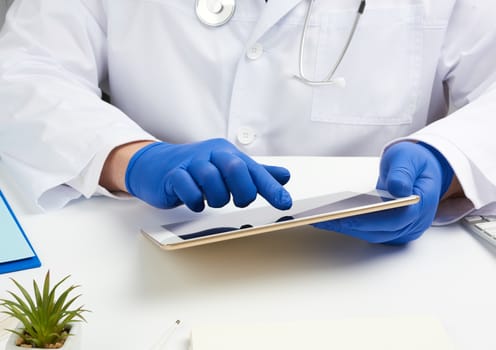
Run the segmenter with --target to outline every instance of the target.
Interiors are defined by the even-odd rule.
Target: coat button
[[[247,49],[246,54],[247,57],[252,60],[255,60],[259,58],[263,55],[264,50],[262,45],[259,43],[255,43],[255,44]]]
[[[219,14],[223,9],[223,7],[222,2],[217,0],[218,1],[207,2],[207,6],[210,12],[211,12],[214,14]]]
[[[255,139],[256,137],[256,133],[254,129],[253,128],[244,126],[239,128],[237,134],[237,139],[240,144],[245,145],[251,144]]]

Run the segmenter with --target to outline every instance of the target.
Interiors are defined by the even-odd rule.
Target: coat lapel
[[[294,8],[298,4],[303,1],[309,1],[307,0],[269,0],[265,9],[262,14],[253,31],[249,41],[249,45],[251,45],[257,41],[275,24],[284,16]]]

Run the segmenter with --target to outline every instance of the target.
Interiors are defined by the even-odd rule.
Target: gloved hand
[[[197,212],[202,211],[205,206],[204,199],[212,207],[221,207],[229,202],[231,195],[236,206],[243,207],[254,201],[258,193],[264,197],[270,204],[279,209],[289,209],[292,204],[291,195],[281,186],[289,181],[290,173],[286,168],[261,165],[245,154],[239,151],[234,145],[223,139],[212,139],[206,141],[188,144],[170,144],[162,142],[153,143],[144,147],[134,154],[128,165],[125,176],[125,184],[129,193],[158,208],[172,208],[184,203],[190,209]]]
[[[425,230],[432,224],[440,199],[448,189],[454,176],[453,171],[446,159],[435,149],[424,143],[402,142],[393,145],[384,152],[380,165],[380,173],[377,185],[378,189],[387,190],[394,196],[401,197],[416,194],[420,196],[420,201],[416,204],[410,206],[379,212],[314,224],[318,228],[339,232],[374,243],[403,244],[420,237]]]

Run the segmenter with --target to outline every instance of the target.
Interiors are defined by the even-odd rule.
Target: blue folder
[[[41,263],[26,235],[10,206],[0,190],[0,274],[32,268],[40,267]]]

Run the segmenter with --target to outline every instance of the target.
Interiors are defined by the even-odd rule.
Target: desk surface
[[[83,325],[83,349],[149,349],[165,330],[178,318],[182,323],[166,349],[187,349],[189,331],[193,324],[207,322],[226,322],[323,320],[370,316],[430,315],[440,320],[458,349],[496,349],[493,321],[496,314],[496,251],[458,225],[430,229],[422,238],[404,247],[373,245],[348,237],[307,227],[177,251],[163,251],[139,234],[139,227],[145,223],[172,221],[179,215],[192,215],[184,208],[163,211],[154,209],[135,199],[122,201],[101,197],[76,202],[59,211],[35,215],[19,198],[18,187],[4,175],[0,185],[12,205],[42,262],[42,267],[0,276],[0,297],[6,297],[5,289],[14,289],[7,276],[28,284],[33,278],[40,280],[48,268],[56,279],[71,273],[71,283],[81,284],[82,303],[93,312],[87,315],[88,323]],[[263,162],[284,165],[291,169],[293,175],[288,187],[295,199],[344,190],[367,191],[375,186],[378,163],[376,158],[262,158]]]

